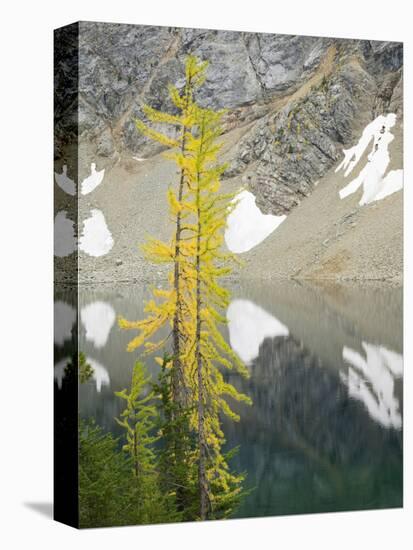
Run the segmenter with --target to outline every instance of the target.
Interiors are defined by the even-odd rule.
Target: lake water
[[[246,486],[251,489],[234,517],[244,517],[394,507],[401,506],[403,476],[402,421],[402,290],[386,286],[313,286],[291,282],[250,282],[233,285],[232,300],[227,312],[228,325],[223,328],[223,332],[233,348],[248,366],[250,377],[247,381],[234,374],[226,375],[230,382],[252,398],[254,404],[234,406],[242,417],[239,423],[223,420],[228,448],[239,446],[238,454],[231,460],[233,468],[247,473]],[[82,287],[79,291],[79,323],[74,295],[69,291],[56,291],[55,313],[57,322],[55,380],[61,385],[73,335],[79,327],[79,350],[85,353],[94,370],[94,378],[79,388],[80,415],[85,418],[92,417],[105,429],[121,435],[115,420],[124,406],[113,392],[129,387],[132,369],[138,354],[126,352],[126,346],[134,334],[118,329],[116,319],[119,314],[131,320],[143,318],[143,301],[150,296],[150,287],[136,284],[94,288]],[[150,371],[156,376],[157,365],[149,363]]]

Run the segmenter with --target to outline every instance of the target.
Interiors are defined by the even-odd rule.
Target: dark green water
[[[316,288],[294,283],[251,283],[233,286],[233,300],[227,312],[229,323],[223,330],[232,347],[248,365],[251,377],[246,381],[231,373],[229,380],[252,398],[254,405],[238,407],[241,418],[239,423],[223,420],[228,448],[239,446],[239,451],[231,463],[235,470],[247,472],[247,484],[250,489],[235,517],[242,517],[395,507],[402,506],[403,458],[402,437],[402,290],[384,286],[348,287],[331,286]],[[80,350],[86,354],[95,371],[95,379],[80,386],[80,413],[82,417],[92,417],[107,430],[120,434],[113,418],[119,414],[123,405],[113,392],[128,387],[136,355],[125,351],[132,334],[117,328],[116,317],[122,315],[129,319],[142,319],[144,299],[149,297],[150,289],[139,285],[122,287],[81,288],[79,299],[79,324],[76,323],[76,306],[70,292],[56,292],[56,308],[59,330],[55,344],[56,354],[55,378],[58,383],[63,375],[62,366],[70,352],[71,331],[80,330]],[[156,374],[156,364],[149,364],[152,373]]]

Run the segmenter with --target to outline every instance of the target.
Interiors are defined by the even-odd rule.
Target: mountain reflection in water
[[[234,468],[247,473],[247,485],[250,489],[235,517],[244,517],[343,510],[396,507],[402,505],[402,476],[403,462],[402,439],[402,290],[386,286],[330,286],[314,288],[291,282],[250,282],[232,286],[233,298],[227,312],[228,326],[224,328],[224,335],[249,369],[251,376],[246,381],[231,373],[226,375],[229,381],[253,399],[253,406],[232,404],[242,417],[238,423],[223,419],[228,449],[239,445],[239,453],[231,460]],[[58,312],[63,321],[55,343],[56,358],[55,381],[61,388],[65,359],[71,355],[71,337],[79,330],[79,347],[95,370],[95,376],[88,383],[80,385],[79,404],[81,417],[94,417],[96,422],[116,435],[120,433],[114,420],[123,405],[112,393],[128,386],[136,355],[125,351],[131,335],[119,329],[114,321],[117,314],[132,319],[143,318],[143,303],[150,295],[150,286],[138,285],[122,287],[81,288],[79,292],[79,328],[74,313],[77,304],[69,292],[57,292],[56,300]],[[158,371],[155,362],[148,360],[148,368],[155,376]]]

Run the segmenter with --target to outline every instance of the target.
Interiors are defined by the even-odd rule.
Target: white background
[[[216,28],[401,41],[405,41],[405,178],[406,268],[412,264],[408,242],[412,235],[412,195],[410,181],[412,174],[412,127],[411,123],[412,77],[412,29],[407,0],[340,0],[319,1],[229,0],[136,0],[127,2],[119,0],[19,1],[2,1],[1,11],[0,118],[1,157],[0,186],[1,329],[0,368],[1,443],[0,460],[0,546],[5,549],[36,548],[83,549],[150,548],[211,549],[268,547],[272,548],[385,549],[411,548],[412,496],[411,469],[406,470],[405,510],[332,514],[167,526],[120,528],[80,531],[52,522],[48,516],[35,511],[28,504],[37,503],[48,509],[52,498],[52,208],[52,29],[77,20],[89,20]],[[412,386],[410,372],[412,355],[411,290],[406,276],[405,293],[405,429],[405,464],[412,464],[411,439]]]

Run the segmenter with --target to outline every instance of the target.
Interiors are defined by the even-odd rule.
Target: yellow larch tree
[[[198,444],[199,515],[202,520],[231,512],[231,504],[240,492],[242,477],[231,473],[221,450],[225,440],[220,421],[220,415],[224,414],[237,421],[239,416],[233,412],[225,398],[229,397],[235,400],[250,403],[250,399],[224,380],[223,369],[234,369],[243,376],[248,376],[248,371],[227,343],[219,330],[219,325],[226,322],[223,313],[228,306],[230,294],[228,290],[219,284],[219,279],[230,274],[233,255],[224,251],[224,233],[227,217],[235,203],[233,193],[220,193],[220,177],[227,167],[217,163],[217,156],[222,146],[218,139],[222,132],[221,121],[224,112],[196,107],[194,108],[195,130],[187,139],[187,153],[185,157],[175,154],[176,161],[184,166],[187,179],[187,190],[179,207],[191,213],[191,223],[184,224],[183,229],[189,234],[183,245],[183,275],[188,295],[189,313],[186,319],[185,332],[187,336],[183,359],[190,381],[193,399],[196,405],[193,410],[192,424],[197,434]]]
[[[170,369],[171,399],[173,404],[170,408],[171,421],[170,436],[174,448],[167,455],[172,462],[169,466],[170,471],[176,472],[177,479],[170,479],[170,486],[176,488],[175,492],[178,511],[185,513],[191,493],[190,468],[185,468],[190,453],[188,447],[188,438],[185,432],[186,409],[190,406],[188,395],[189,391],[182,362],[182,349],[186,336],[184,328],[185,307],[186,303],[182,277],[182,225],[186,215],[179,206],[182,199],[186,184],[185,168],[181,165],[179,169],[179,179],[176,189],[170,187],[167,192],[170,216],[175,227],[170,241],[166,243],[152,237],[144,247],[147,259],[153,262],[171,264],[171,269],[168,276],[168,287],[164,289],[153,289],[153,298],[145,304],[146,319],[132,322],[122,318],[118,321],[122,328],[138,331],[138,335],[129,343],[128,350],[132,351],[144,345],[148,354],[166,347],[168,337],[172,339],[172,354],[167,364]],[[174,85],[169,85],[169,95],[176,114],[164,113],[145,104],[143,111],[151,126],[139,119],[135,120],[136,128],[145,135],[170,149],[178,151],[181,156],[186,157],[187,140],[192,131],[194,123],[194,92],[204,82],[207,63],[199,60],[193,56],[188,56],[185,65],[185,84],[181,91]],[[156,340],[156,334],[163,326],[171,326],[171,332],[166,338]],[[159,131],[160,126],[166,126],[166,131]],[[159,358],[159,362],[163,363],[164,359]]]
[[[168,337],[156,340],[153,336],[165,325],[171,326],[172,354],[167,367],[171,369],[171,394],[175,405],[182,405],[182,414],[190,413],[190,430],[194,433],[197,444],[195,453],[191,452],[197,466],[197,518],[204,519],[223,517],[230,514],[241,492],[242,475],[235,475],[230,470],[227,459],[222,450],[225,440],[219,417],[224,414],[237,421],[238,417],[231,409],[226,398],[249,403],[249,399],[224,380],[223,369],[234,369],[244,376],[248,376],[248,371],[226,342],[218,326],[226,322],[223,314],[229,302],[230,292],[219,284],[219,279],[230,274],[232,255],[223,250],[224,234],[227,217],[233,206],[234,194],[220,193],[220,178],[226,167],[217,163],[217,156],[221,148],[219,141],[223,111],[217,112],[199,107],[194,100],[194,90],[204,82],[207,64],[190,55],[186,63],[186,82],[183,92],[172,86],[168,90],[178,114],[169,115],[145,106],[145,113],[150,122],[171,124],[179,128],[178,137],[172,137],[153,128],[140,121],[136,121],[137,128],[146,135],[169,148],[167,155],[179,167],[180,177],[176,191],[170,187],[167,192],[170,213],[175,223],[174,235],[168,243],[152,238],[145,246],[146,257],[154,262],[171,264],[167,289],[153,289],[153,297],[145,305],[146,318],[138,321],[119,320],[121,328],[138,330],[138,335],[127,345],[130,351],[143,346],[147,353],[168,349]],[[184,460],[185,450],[179,448],[180,433],[176,433],[175,443],[177,447],[174,455],[177,462]],[[174,409],[175,416],[180,414],[179,407]]]
[[[153,344],[151,340],[154,334],[167,323],[171,323],[173,348],[172,360],[173,370],[171,378],[174,399],[179,403],[185,401],[186,388],[181,360],[181,350],[183,335],[182,326],[182,311],[185,303],[181,297],[181,253],[182,223],[184,215],[177,205],[181,202],[185,187],[186,174],[184,166],[180,166],[179,182],[176,191],[170,187],[167,194],[170,212],[175,224],[174,236],[171,241],[166,243],[156,239],[151,239],[144,247],[148,260],[158,263],[170,263],[174,265],[169,277],[169,290],[154,290],[154,297],[159,300],[148,302],[146,306],[147,319],[131,323],[121,318],[121,327],[129,329],[136,329],[141,333],[129,343],[128,349],[132,351],[144,344],[149,352],[164,345],[163,341]],[[185,83],[182,92],[174,85],[169,85],[169,96],[178,114],[164,113],[145,104],[143,110],[148,120],[156,125],[165,124],[174,129],[178,129],[177,136],[173,137],[150,126],[141,120],[136,119],[135,123],[138,130],[148,137],[169,148],[176,149],[185,157],[187,140],[191,133],[194,122],[194,91],[204,83],[207,63],[199,60],[194,56],[188,56],[185,66]]]

